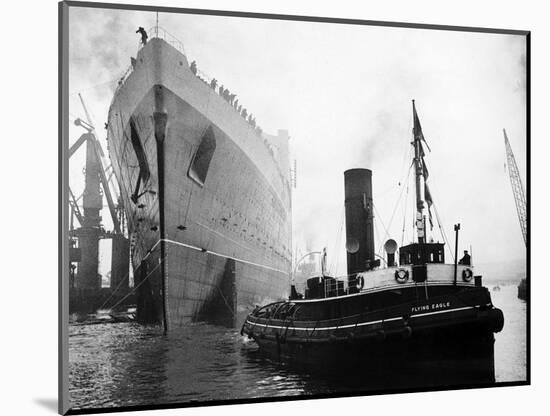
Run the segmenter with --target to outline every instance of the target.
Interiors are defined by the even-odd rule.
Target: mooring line
[[[226,255],[212,251],[208,250],[195,246],[168,239],[159,239],[152,247],[149,252],[143,259],[147,258],[160,243],[162,241],[189,248],[194,250],[203,252],[227,259],[231,259],[238,262],[266,269],[285,274],[289,274],[288,272],[265,265]]]
[[[124,277],[119,283],[116,288],[112,291],[109,297],[103,303],[98,309],[103,309],[104,306],[110,301],[121,286],[129,275],[129,270]]]
[[[117,306],[125,300],[139,288],[152,274],[163,262],[165,260],[163,259],[152,269],[143,280],[136,286],[124,297],[112,307],[110,308],[113,309],[117,307]]]

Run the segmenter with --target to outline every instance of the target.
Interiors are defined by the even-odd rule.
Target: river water
[[[193,324],[164,336],[159,328],[141,326],[134,323],[115,323],[117,324],[71,325],[69,329],[69,380],[72,409],[182,403],[240,399],[368,391],[363,377],[352,378],[336,374],[331,376],[298,370],[263,358],[255,343],[240,336],[239,329],[231,329],[205,324]],[[504,311],[505,323],[503,331],[495,336],[495,381],[524,381],[526,377],[526,303],[517,298],[517,287],[512,283],[491,292],[494,304]]]

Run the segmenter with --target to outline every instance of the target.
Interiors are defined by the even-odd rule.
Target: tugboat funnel
[[[348,276],[371,269],[375,264],[374,259],[375,255],[374,242],[373,217],[372,184],[372,171],[368,169],[351,169],[344,172],[345,186],[346,241],[347,259],[347,270]]]

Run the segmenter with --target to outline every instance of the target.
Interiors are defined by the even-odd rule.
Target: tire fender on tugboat
[[[396,270],[395,275],[395,280],[399,283],[405,283],[407,282],[409,278],[409,271],[403,268],[399,268],[401,269]]]
[[[499,332],[503,329],[504,323],[504,316],[503,312],[499,309],[493,309],[489,311],[489,318],[491,329],[494,333],[498,333]]]
[[[473,276],[473,271],[469,268],[467,268],[462,271],[462,277],[465,282],[468,282],[472,280]]]

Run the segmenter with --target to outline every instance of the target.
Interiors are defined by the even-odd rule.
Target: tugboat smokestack
[[[345,186],[346,241],[347,259],[347,274],[351,275],[371,269],[374,265],[375,250],[374,245],[373,212],[372,187],[372,171],[368,169],[351,169],[344,172]]]

